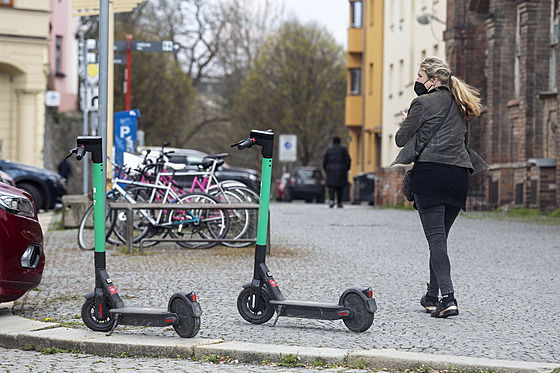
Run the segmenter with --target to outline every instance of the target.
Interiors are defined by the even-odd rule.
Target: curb
[[[243,363],[284,362],[287,356],[296,356],[300,364],[340,364],[345,365],[357,362],[368,369],[397,370],[413,369],[421,365],[430,367],[437,370],[453,369],[458,370],[473,370],[494,371],[506,373],[549,373],[556,369],[560,369],[560,364],[487,359],[445,355],[438,355],[399,351],[392,349],[370,350],[358,350],[291,346],[285,345],[268,345],[243,342],[227,342],[222,340],[198,338],[189,339],[179,338],[166,338],[138,335],[114,334],[108,338],[105,334],[87,330],[62,327],[58,324],[32,320],[12,315],[10,309],[3,307],[0,311],[0,346],[7,348],[32,348],[38,351],[52,347],[83,352],[88,354],[104,356],[123,356],[132,357],[136,356],[198,358],[210,355],[228,356]]]

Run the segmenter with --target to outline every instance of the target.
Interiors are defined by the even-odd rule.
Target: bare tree
[[[319,166],[325,149],[332,135],[344,133],[344,102],[346,91],[346,71],[343,50],[327,32],[315,24],[304,25],[294,20],[287,22],[273,35],[263,45],[251,71],[235,101],[234,116],[236,123],[240,126],[250,126],[274,129],[276,133],[291,133],[298,135],[298,164]]]

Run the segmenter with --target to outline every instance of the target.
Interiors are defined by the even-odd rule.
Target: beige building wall
[[[432,15],[443,21],[446,19],[446,0],[385,0],[384,18],[385,22],[384,35],[384,46],[392,46],[385,48],[383,66],[383,109],[381,167],[388,167],[397,155],[400,148],[395,147],[394,136],[400,126],[402,116],[400,110],[407,110],[411,102],[416,96],[413,89],[418,67],[423,58],[435,55],[445,59],[445,44],[443,40],[443,32],[446,26],[431,17],[428,24],[424,25],[417,21],[417,17],[426,14]]]
[[[49,2],[42,0],[15,0],[13,6],[0,6],[0,126],[1,158],[43,167],[44,121],[45,108],[44,103],[48,69],[47,60],[49,21]]]

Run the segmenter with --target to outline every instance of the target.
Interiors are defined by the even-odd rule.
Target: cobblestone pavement
[[[165,307],[172,292],[196,290],[204,312],[199,337],[248,342],[351,349],[355,350],[393,348],[397,350],[501,359],[556,363],[560,361],[560,236],[559,226],[506,221],[481,216],[474,213],[460,215],[451,232],[448,243],[453,277],[461,314],[451,319],[433,319],[419,306],[419,298],[425,292],[428,275],[428,249],[416,212],[347,205],[342,209],[330,209],[325,205],[298,203],[285,204],[273,203],[271,207],[271,229],[272,253],[267,258],[267,263],[286,298],[336,302],[346,288],[356,286],[373,286],[379,308],[371,329],[361,334],[350,332],[341,321],[327,321],[281,318],[276,326],[247,324],[236,311],[236,299],[242,284],[251,281],[254,249],[215,248],[208,250],[182,250],[173,245],[160,245],[147,249],[145,255],[128,255],[124,249],[108,249],[107,269],[127,306]],[[61,322],[67,326],[85,328],[79,316],[84,294],[94,289],[93,252],[80,250],[76,243],[77,230],[50,230],[46,237],[47,262],[42,283],[14,304],[14,313],[23,317]],[[172,329],[119,326],[115,333],[149,334],[178,338]]]
[[[178,372],[199,373],[215,372],[234,373],[255,373],[259,372],[280,373],[307,373],[316,372],[318,370],[294,367],[272,367],[261,365],[254,365],[230,363],[226,364],[220,363],[198,362],[186,359],[150,358],[131,358],[103,357],[74,353],[67,353],[45,354],[34,351],[10,350],[0,347],[0,371],[7,373],[49,373],[53,372],[88,373],[100,372],[107,373],[111,372],[120,373],[138,372],[149,373],[153,372],[172,373]],[[327,373],[352,373],[365,372],[365,370],[341,368],[329,368],[320,371]]]

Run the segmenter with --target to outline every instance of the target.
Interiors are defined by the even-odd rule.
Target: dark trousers
[[[342,204],[343,196],[343,192],[344,188],[343,186],[337,187],[339,186],[335,187],[328,187],[329,191],[329,199],[330,201],[334,201],[335,199],[335,192],[336,194],[336,199],[338,204]]]
[[[430,266],[430,279],[428,287],[428,295],[437,297],[439,292],[443,295],[454,292],[451,276],[451,268],[447,250],[447,240],[451,227],[459,213],[461,209],[457,207],[443,204],[424,208],[421,207],[421,201],[416,200],[415,196],[420,218],[425,235],[428,242],[430,253],[429,268]]]

